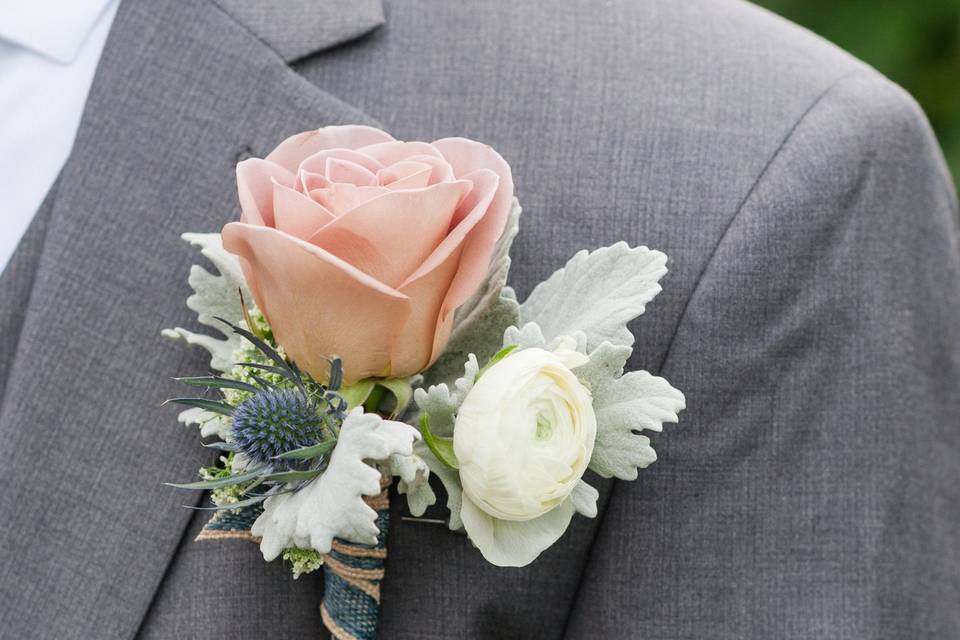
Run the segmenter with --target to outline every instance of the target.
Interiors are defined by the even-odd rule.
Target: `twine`
[[[330,552],[325,556],[324,569],[324,596],[320,607],[323,623],[336,640],[375,640],[379,615],[380,595],[380,583],[385,575],[386,539],[389,522],[389,498],[387,489],[391,480],[385,477],[381,482],[381,494],[363,500],[377,512],[377,524],[380,532],[376,546],[362,545],[335,538]]]
[[[324,556],[324,595],[320,605],[321,617],[324,625],[336,640],[376,640],[380,603],[380,583],[385,576],[386,539],[389,522],[389,478],[381,478],[381,491],[378,495],[364,498],[364,502],[377,512],[378,540],[375,545],[362,545],[336,538],[332,542],[331,551]],[[195,541],[216,540],[243,540],[260,544],[260,538],[252,535],[249,528],[262,511],[262,507],[255,509],[244,509],[236,512],[228,510],[217,512],[196,537]]]

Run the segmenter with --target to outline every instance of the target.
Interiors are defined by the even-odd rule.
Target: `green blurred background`
[[[938,137],[956,182],[960,185],[960,0],[753,0],[759,4],[815,32],[860,58],[909,91],[924,108]]]

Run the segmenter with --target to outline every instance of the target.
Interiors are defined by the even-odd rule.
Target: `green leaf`
[[[297,385],[306,394],[301,376],[299,370],[295,364],[288,363],[280,354],[264,341],[249,331],[243,329],[232,324],[226,320],[218,318],[222,322],[232,327],[234,333],[239,334],[250,342],[270,359],[275,362],[280,371],[280,373]]]
[[[276,459],[283,460],[306,460],[318,457],[327,453],[333,449],[336,445],[336,440],[330,439],[317,444],[288,451],[276,456]]]
[[[249,373],[250,377],[260,385],[264,389],[278,389],[277,385],[255,374]]]
[[[215,376],[200,376],[198,377],[188,377],[174,378],[174,380],[188,385],[209,388],[227,388],[250,392],[256,394],[262,390],[255,386],[241,381]]]
[[[452,437],[439,437],[434,435],[429,428],[429,419],[427,414],[422,414],[420,421],[420,431],[423,437],[424,442],[433,454],[444,464],[454,469],[459,469],[459,464],[454,451]]]
[[[484,366],[477,374],[475,380],[477,380],[490,368],[505,358],[511,353],[518,348],[518,344],[513,344],[504,347],[491,357],[489,361]]]
[[[263,480],[267,481],[282,482],[298,482],[315,478],[323,472],[320,470],[310,470],[308,471],[292,471],[280,472],[264,476]]]
[[[378,385],[387,389],[396,398],[395,406],[391,413],[391,418],[395,418],[402,414],[409,405],[412,398],[413,391],[408,379],[385,379],[377,382]]]
[[[234,407],[224,402],[198,398],[175,398],[166,401],[164,404],[171,403],[171,402],[185,406],[200,408],[212,412],[227,416],[232,416],[234,411]]]
[[[237,452],[241,449],[234,443],[229,443],[220,441],[216,441],[208,444],[201,442],[201,446],[226,452]]]
[[[269,496],[264,495],[262,496],[257,496],[236,502],[213,507],[204,507],[188,506],[188,509],[202,511],[231,511],[255,505],[261,503]]]
[[[351,409],[364,404],[377,382],[372,379],[365,379],[348,386],[343,387],[337,392],[347,403]]]
[[[364,402],[364,412],[370,414],[379,414],[379,409],[387,389],[380,384],[377,380],[374,386]]]
[[[269,467],[259,467],[253,470],[217,479],[199,481],[191,483],[182,484],[164,483],[168,486],[176,488],[194,490],[205,490],[218,488],[243,483],[257,478],[273,470]]]
[[[393,395],[395,402],[390,417],[395,418],[403,413],[409,405],[413,395],[413,391],[408,379],[387,379],[369,378],[343,388],[337,392],[348,404],[350,408],[364,405],[366,413],[374,413],[378,411],[383,401],[383,396],[387,392]]]

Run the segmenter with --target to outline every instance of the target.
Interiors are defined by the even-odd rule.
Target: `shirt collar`
[[[68,64],[74,60],[98,19],[111,0],[69,0],[65,1],[51,0],[0,0],[0,38],[32,51],[63,64]]]

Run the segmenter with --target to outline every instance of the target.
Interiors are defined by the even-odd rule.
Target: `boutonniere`
[[[194,291],[186,304],[216,336],[176,328],[163,335],[208,350],[212,374],[178,379],[205,392],[171,400],[186,407],[179,420],[199,426],[203,446],[221,451],[217,465],[201,469],[199,481],[174,486],[211,492],[213,515],[198,539],[244,538],[257,542],[265,560],[287,560],[295,576],[324,567],[323,621],[337,638],[374,638],[389,521],[387,488],[395,477],[414,517],[437,501],[429,477],[434,474],[446,489],[449,528],[463,533],[488,561],[499,566],[526,566],[563,535],[575,513],[594,518],[598,493],[583,477],[588,469],[603,477],[632,480],[657,458],[643,430],[658,431],[684,408],[684,396],[663,379],[642,371],[624,372],[634,340],[626,326],[659,291],[667,256],[623,243],[577,254],[520,303],[507,283],[511,244],[518,231],[521,209],[514,196],[510,167],[492,147],[461,138],[405,143],[370,127],[342,126],[292,136],[265,158],[245,160],[236,167],[242,216],[218,234],[183,234],[219,272],[194,266],[188,279]]]

